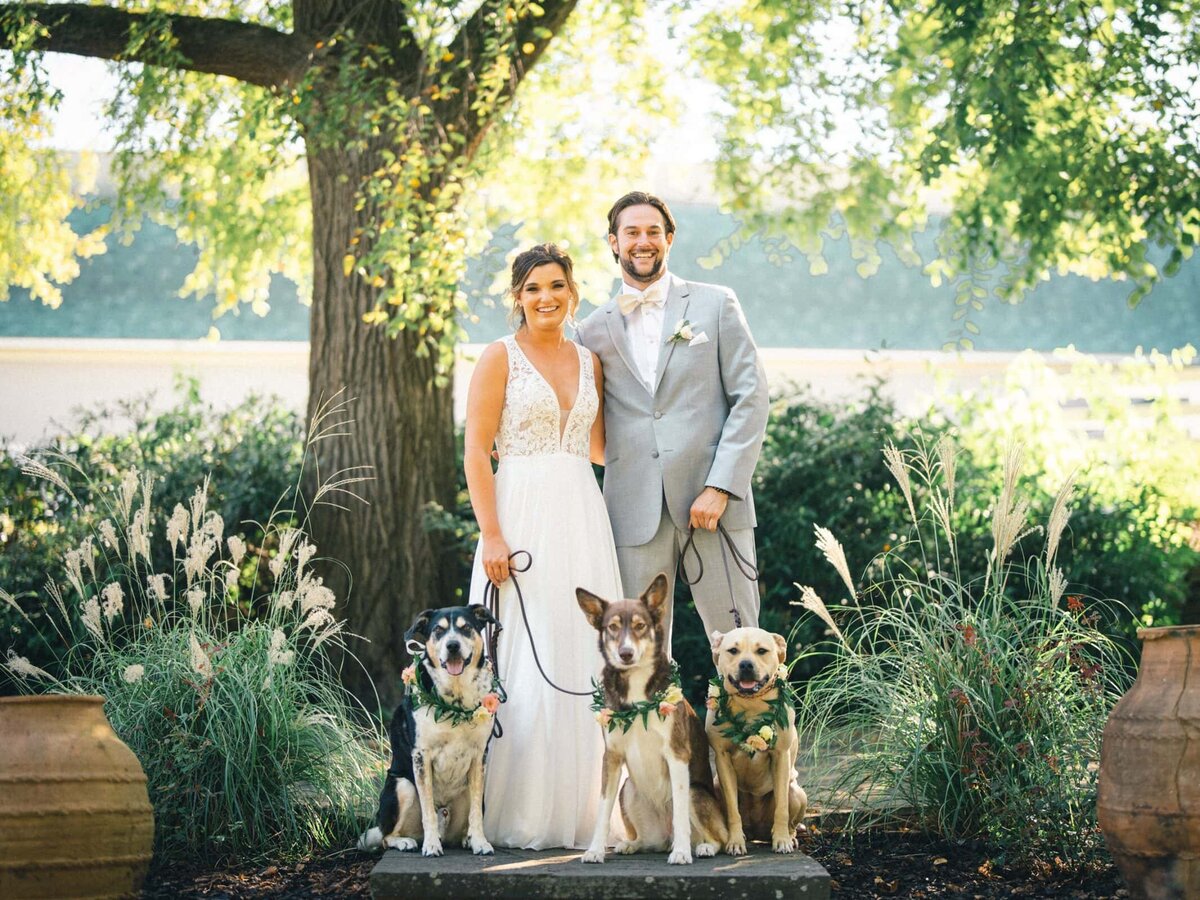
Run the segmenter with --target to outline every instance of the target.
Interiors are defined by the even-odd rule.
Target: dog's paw
[[[718,844],[710,842],[704,842],[696,845],[694,849],[694,855],[698,858],[703,858],[712,857],[716,855],[719,849]]]
[[[641,841],[619,840],[614,847],[614,852],[618,854],[625,855],[639,853],[641,846]]]
[[[679,848],[673,849],[668,857],[668,864],[674,865],[687,864],[693,864],[693,859],[691,851],[688,847]]]
[[[417,850],[417,843],[415,839],[410,837],[389,837],[384,842],[384,846],[388,848],[407,852]]]
[[[796,851],[798,846],[798,842],[794,833],[792,834],[773,836],[772,841],[772,846],[775,853],[792,853]]]
[[[746,854],[746,840],[743,832],[739,830],[735,833],[731,833],[729,838],[725,845],[725,850],[727,854],[734,856],[742,856]]]
[[[472,850],[475,855],[493,855],[494,851],[493,847],[482,835],[474,837],[468,837],[464,845]]]
[[[598,848],[589,848],[581,857],[581,862],[586,863],[603,863],[605,860],[605,849],[602,847]]]
[[[440,838],[426,838],[422,847],[422,855],[425,857],[439,857],[443,855],[443,848]]]

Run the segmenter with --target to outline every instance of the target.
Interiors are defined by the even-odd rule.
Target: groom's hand
[[[691,505],[689,523],[691,527],[712,531],[716,531],[718,523],[728,504],[728,495],[711,487],[706,487]]]

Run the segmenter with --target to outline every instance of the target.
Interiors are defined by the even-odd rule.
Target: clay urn
[[[0,699],[0,898],[86,898],[136,896],[140,891],[152,856],[153,818],[147,790],[147,779],[135,755],[116,735],[103,713],[104,698],[97,696],[51,695]]]
[[[1109,848],[1134,898],[1200,898],[1200,625],[1139,629],[1143,650],[1138,679],[1112,710],[1104,729],[1099,778],[1098,821]]]

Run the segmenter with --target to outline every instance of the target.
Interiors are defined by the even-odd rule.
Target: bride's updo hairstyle
[[[561,266],[573,298],[573,304],[568,316],[573,316],[579,306],[579,291],[573,276],[573,264],[570,256],[553,243],[547,243],[534,246],[520,253],[512,262],[510,291],[513,303],[508,320],[515,330],[525,325],[525,315],[519,300],[520,292],[534,269],[543,265],[555,263]]]

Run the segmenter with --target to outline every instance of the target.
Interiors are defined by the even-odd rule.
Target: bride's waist
[[[539,464],[567,462],[584,466],[591,466],[588,458],[582,455],[567,451],[529,454],[500,453],[498,470],[502,470],[506,467],[515,467]]]

